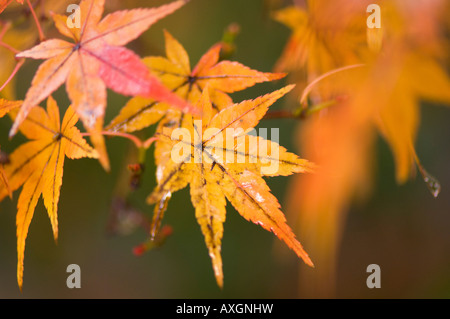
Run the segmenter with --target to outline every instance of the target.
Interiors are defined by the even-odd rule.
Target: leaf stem
[[[152,136],[154,137],[151,137],[145,141],[144,141],[142,145],[144,149],[148,149],[152,144],[154,142],[159,139],[157,138],[159,137]]]
[[[0,40],[0,46],[1,46],[7,49],[15,54],[19,53],[20,51],[7,44]]]
[[[7,31],[11,26],[11,22],[7,22],[7,23],[0,22],[3,26],[2,30],[0,32],[0,40],[2,40],[4,36]]]
[[[2,46],[13,53],[14,55],[20,52],[20,51],[14,48],[8,44],[3,42],[3,38],[8,30],[9,30],[12,24],[10,22],[4,23],[0,21],[0,22],[3,26],[2,30],[0,32],[0,46]]]
[[[33,7],[30,2],[30,0],[27,0],[27,3],[30,9],[31,15],[32,13],[33,19],[34,19],[38,30],[39,36],[41,42],[45,40],[46,39],[41,26],[38,18]]]
[[[312,90],[312,89],[317,83],[326,78],[334,74],[351,69],[365,66],[365,64],[353,64],[355,65],[351,65],[335,69],[325,73],[315,79],[305,87],[301,96],[300,101],[301,104],[306,106],[307,97]]]
[[[101,134],[105,136],[111,136],[122,137],[128,139],[134,143],[138,149],[143,149],[145,150],[149,148],[152,144],[152,143],[158,139],[158,137],[151,137],[144,141],[143,141],[134,135],[132,134],[121,132],[106,131],[102,131]],[[91,136],[92,134],[88,132],[85,132],[80,134],[83,136]]]
[[[130,140],[135,144],[137,148],[142,148],[143,144],[141,140],[135,136],[131,134],[120,132],[102,131],[101,134],[105,136],[113,136],[126,138]],[[83,136],[91,136],[92,134],[88,132],[85,132],[80,134]]]
[[[288,118],[299,119],[304,119],[318,112],[336,104],[342,99],[337,98],[336,99],[320,103],[307,108],[299,108],[295,110],[291,111],[287,110],[273,111],[267,113],[262,119],[284,119]]]
[[[264,119],[277,119],[292,118],[296,118],[295,112],[291,111],[284,110],[280,110],[278,111],[273,111],[267,112],[263,118]]]
[[[9,83],[13,78],[18,71],[24,63],[25,61],[25,59],[21,59],[16,65],[14,69],[9,77],[5,82],[0,88],[0,91],[2,91]]]
[[[303,110],[300,111],[300,117],[304,118],[309,116],[320,111],[325,109],[338,103],[338,100],[336,99],[334,100],[326,101],[312,106]]]

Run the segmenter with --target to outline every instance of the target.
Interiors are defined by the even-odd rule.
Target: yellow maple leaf
[[[171,130],[159,134],[161,141],[171,146],[172,152],[161,171],[159,182],[148,199],[149,204],[166,203],[171,194],[189,185],[192,203],[195,208],[195,214],[202,231],[212,262],[214,272],[218,285],[222,288],[223,280],[221,249],[221,242],[223,235],[223,225],[226,214],[225,205],[227,199],[244,218],[255,223],[272,232],[282,240],[302,258],[308,265],[313,266],[312,262],[288,225],[277,200],[271,193],[262,176],[289,175],[295,173],[312,171],[312,164],[287,151],[276,143],[247,133],[257,124],[267,111],[269,106],[292,89],[292,85],[255,99],[231,105],[213,116],[212,109],[207,90],[205,90],[200,101],[203,111],[203,117],[201,121],[194,120],[193,116],[184,116],[181,137],[176,137],[177,133]],[[161,220],[153,221],[159,224]]]
[[[10,191],[14,191],[23,185],[18,201],[16,222],[17,226],[17,249],[18,255],[17,278],[19,286],[22,289],[23,279],[23,266],[25,242],[36,205],[41,194],[50,219],[55,240],[58,236],[57,210],[62,182],[64,158],[76,159],[84,157],[97,158],[99,154],[88,145],[75,125],[79,119],[72,107],[68,107],[61,125],[58,106],[51,96],[47,101],[47,113],[42,107],[34,107],[19,129],[30,141],[18,147],[10,156],[10,163],[5,166],[5,174],[9,182]],[[8,194],[6,187],[0,187],[0,200]]]

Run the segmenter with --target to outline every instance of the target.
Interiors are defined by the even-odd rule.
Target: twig
[[[334,105],[338,103],[343,99],[337,97],[336,99],[317,104],[307,108],[300,108],[293,111],[284,110],[267,112],[263,119],[286,119],[290,118],[295,119],[303,119],[308,117],[322,110]]]
[[[25,61],[25,59],[21,59],[16,65],[14,69],[9,77],[5,82],[0,88],[0,91],[2,91],[9,83],[13,78],[18,71],[24,63]]]
[[[30,2],[30,0],[27,0],[27,3],[30,9],[31,15],[32,13],[33,19],[34,19],[38,30],[39,36],[41,42],[45,40],[45,36],[41,27],[40,24],[39,20],[35,12],[33,7]]]
[[[327,77],[340,72],[351,69],[365,66],[365,64],[354,64],[356,65],[351,65],[332,70],[318,77],[308,84],[303,91],[302,95],[300,99],[300,104],[304,106],[306,106],[306,101],[307,97],[312,90],[313,86],[317,84],[319,82]]]
[[[158,139],[157,137],[151,137],[147,140],[143,141],[134,135],[132,134],[122,132],[102,131],[101,134],[105,136],[111,136],[122,137],[128,139],[134,143],[138,149],[142,149],[146,150],[150,147],[152,143]],[[88,132],[85,132],[80,134],[83,136],[90,136],[93,134]]]

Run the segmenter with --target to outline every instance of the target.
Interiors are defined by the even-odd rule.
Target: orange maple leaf
[[[158,184],[148,199],[148,203],[166,206],[171,194],[189,185],[192,203],[195,208],[195,214],[202,231],[211,259],[216,280],[219,286],[223,286],[223,277],[221,251],[221,243],[226,212],[225,207],[227,199],[243,217],[271,231],[288,245],[300,257],[309,265],[314,265],[288,225],[277,200],[271,193],[262,176],[289,175],[296,172],[311,172],[312,164],[287,151],[276,143],[247,133],[256,126],[272,104],[292,89],[292,85],[255,99],[231,105],[214,115],[208,94],[208,90],[204,90],[199,102],[203,111],[203,117],[199,124],[192,116],[186,115],[183,119],[181,130],[189,133],[187,138],[179,138],[170,135],[173,130],[163,131],[159,135],[162,143],[167,143],[172,149],[172,155],[161,167],[161,174]],[[157,215],[153,222],[159,225],[161,216]],[[178,153],[179,147],[187,149],[187,152]]]
[[[16,57],[39,59],[47,59],[39,68],[34,77],[31,86],[28,90],[21,109],[10,132],[10,136],[14,135],[32,107],[38,104],[65,82],[67,92],[74,108],[88,131],[93,132],[91,139],[99,152],[102,165],[108,170],[109,163],[106,153],[103,137],[100,133],[103,126],[103,119],[106,106],[106,91],[107,87],[121,94],[134,96],[138,95],[152,98],[163,101],[182,110],[195,112],[186,101],[181,99],[166,88],[151,74],[135,53],[123,46],[136,38],[158,20],[180,8],[186,1],[181,0],[156,8],[152,8],[117,11],[108,15],[101,20],[105,0],[82,0],[79,7],[81,17],[79,26],[68,27],[67,17],[55,14],[53,17],[56,27],[61,34],[72,39],[74,43],[58,39],[47,40],[29,50],[19,53]]]
[[[79,118],[72,107],[68,108],[61,124],[60,120],[59,109],[54,99],[50,96],[47,101],[47,112],[41,107],[33,108],[24,122],[20,125],[19,129],[30,141],[17,148],[10,156],[10,163],[5,165],[5,174],[8,179],[10,190],[14,191],[23,185],[18,201],[16,222],[17,226],[17,249],[18,255],[17,278],[20,289],[23,283],[23,266],[25,242],[37,202],[41,194],[50,219],[55,240],[58,236],[57,210],[62,182],[64,160],[66,156],[71,159],[76,159],[84,157],[98,158],[97,152],[90,147],[82,137],[80,132],[75,126]],[[5,188],[0,186],[0,200],[4,198],[9,191]]]

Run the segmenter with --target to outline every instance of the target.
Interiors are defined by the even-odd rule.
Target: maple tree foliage
[[[306,157],[321,167],[320,172],[294,181],[288,197],[288,212],[299,216],[300,231],[306,234],[308,243],[322,243],[314,248],[315,256],[333,272],[334,261],[346,214],[354,199],[367,197],[372,187],[375,143],[377,134],[381,135],[391,148],[396,168],[396,180],[402,184],[414,176],[416,166],[434,196],[439,195],[440,183],[425,170],[419,160],[414,146],[420,123],[420,104],[424,101],[445,104],[450,104],[450,80],[442,62],[446,59],[441,30],[445,1],[419,1],[414,3],[402,0],[376,2],[381,8],[381,28],[367,29],[368,15],[361,14],[371,2],[362,1],[358,2],[310,0],[303,6],[299,5],[282,9],[274,14],[275,19],[288,26],[293,31],[276,66],[277,71],[290,71],[293,79],[305,90],[298,95],[303,108],[308,103],[330,105],[299,128],[297,140]],[[322,273],[320,278],[331,278]],[[332,19],[336,14],[341,19]],[[307,225],[318,225],[314,229]]]
[[[136,188],[146,166],[146,154],[153,144],[156,182],[146,201],[153,209],[153,218],[138,218],[148,233],[148,241],[134,249],[137,255],[162,244],[172,230],[162,222],[174,193],[189,186],[190,199],[211,260],[214,275],[219,288],[224,284],[222,246],[228,201],[242,217],[273,233],[309,266],[321,265],[316,273],[331,282],[335,258],[345,216],[354,198],[367,195],[371,189],[376,136],[381,135],[390,147],[395,164],[397,182],[404,183],[413,175],[417,167],[435,198],[440,190],[439,182],[424,169],[415,148],[420,122],[420,105],[422,101],[450,104],[450,79],[442,63],[446,58],[441,30],[447,6],[443,0],[426,1],[386,0],[376,2],[382,7],[382,29],[367,28],[367,6],[373,1],[319,0],[294,1],[293,5],[273,12],[272,18],[290,28],[291,34],[272,72],[259,71],[229,58],[234,43],[218,42],[211,46],[192,67],[187,50],[169,31],[164,30],[165,57],[134,51],[125,46],[137,39],[155,23],[181,9],[189,0],[174,0],[160,7],[125,9],[121,1],[79,0],[79,25],[70,25],[64,11],[71,1],[45,1],[1,0],[0,5],[0,95],[0,117],[11,117],[10,139],[19,132],[28,140],[9,154],[0,150],[0,201],[8,197],[14,200],[14,193],[21,188],[17,201],[16,224],[17,248],[17,280],[19,287],[23,286],[25,243],[38,200],[42,197],[50,220],[54,239],[58,239],[58,209],[65,159],[95,158],[107,172],[110,167],[104,136],[118,136],[129,139],[139,150],[139,163],[128,165],[135,181],[126,187]],[[303,120],[293,139],[302,151],[301,158],[275,142],[253,134],[262,119],[276,118],[277,114]],[[306,237],[307,253],[295,235],[297,227],[289,226],[280,204],[267,185],[266,178],[274,176],[289,176],[300,172],[288,189],[287,211],[300,219],[302,239]],[[262,83],[282,79],[291,82],[278,90],[239,102],[233,101],[232,94]],[[25,88],[24,96],[18,97],[15,76],[27,59],[43,60]],[[105,127],[108,89],[130,98]],[[283,97],[295,94],[295,108],[271,113],[269,109]],[[58,106],[54,93],[63,85],[70,104]],[[155,134],[141,141],[141,131],[154,125]],[[118,210],[138,211],[121,201]],[[229,31],[232,35],[239,28],[234,25]],[[92,147],[84,138],[90,137]]]
[[[166,227],[159,233],[161,221],[172,193],[190,184],[193,207],[210,254],[216,280],[219,286],[223,285],[221,247],[226,198],[243,217],[274,233],[311,267],[312,262],[288,225],[277,200],[261,177],[311,172],[314,165],[271,141],[247,134],[249,130],[256,126],[270,106],[292,89],[293,85],[254,99],[235,104],[229,94],[240,91],[259,83],[281,79],[287,74],[256,71],[238,62],[220,59],[220,55],[226,43],[216,43],[202,56],[196,66],[191,70],[188,54],[182,46],[169,32],[165,31],[167,57],[150,56],[143,59],[123,46],[137,38],[152,24],[183,6],[187,1],[175,1],[157,8],[121,10],[110,13],[103,18],[105,0],[82,0],[79,7],[80,27],[68,25],[66,16],[54,12],[49,15],[59,33],[73,41],[45,38],[37,17],[38,30],[31,39],[41,38],[39,44],[19,51],[3,43],[20,61],[6,83],[7,85],[26,58],[45,60],[37,70],[23,100],[1,100],[0,116],[9,115],[13,121],[10,137],[19,131],[30,140],[13,151],[1,164],[0,199],[13,196],[13,192],[22,187],[17,206],[17,283],[22,290],[25,242],[38,199],[42,196],[51,222],[55,241],[58,237],[57,213],[65,156],[72,159],[87,157],[98,159],[105,169],[110,168],[103,135],[126,136],[145,152],[155,139],[155,153],[157,185],[146,201],[150,204],[156,204],[149,235],[155,246],[167,234]],[[200,163],[189,163],[191,156],[178,163],[174,162],[172,153],[175,141],[170,136],[177,129],[186,129],[201,140],[196,144],[189,143],[193,158],[201,157]],[[106,107],[106,87],[132,98],[104,130],[103,124]],[[64,83],[71,103],[60,125],[59,108],[51,94]],[[158,122],[155,137],[143,142],[128,133],[148,127]],[[220,131],[213,135],[199,134],[195,126],[198,120],[203,121],[202,129],[216,128]],[[230,128],[240,128],[244,133],[234,134],[229,141],[221,137]],[[88,132],[82,134],[75,126],[79,118]],[[82,136],[89,136],[95,148],[91,148]],[[47,110],[37,106],[47,98]],[[239,163],[227,163],[231,153]],[[7,26],[1,35],[0,41],[11,29]],[[268,169],[276,164],[276,171]]]

